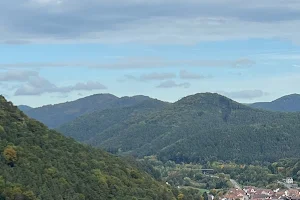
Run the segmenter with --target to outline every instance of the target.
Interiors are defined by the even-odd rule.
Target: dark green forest
[[[66,138],[56,131],[48,129],[45,125],[28,117],[10,102],[0,96],[0,199],[12,200],[17,199],[54,199],[117,199],[167,199],[180,199],[185,200],[206,199],[208,194],[213,194],[219,199],[232,185],[228,179],[233,178],[242,185],[252,185],[260,187],[274,188],[285,187],[276,182],[288,176],[295,178],[295,182],[299,183],[300,167],[300,161],[296,158],[300,151],[299,143],[300,113],[278,113],[254,109],[217,94],[205,93],[186,97],[173,104],[169,104],[153,99],[144,100],[131,106],[104,110],[90,113],[60,127],[59,130],[81,142],[85,142],[123,156],[122,158],[77,142],[71,138]],[[205,175],[201,172],[201,168],[211,168],[215,171],[210,175]],[[134,157],[144,158],[136,161]],[[157,155],[150,157],[146,155]]]
[[[69,122],[80,116],[97,111],[108,109],[128,107],[136,105],[143,102],[143,101],[148,100],[159,101],[150,98],[150,97],[140,95],[131,97],[123,97],[119,98],[111,94],[96,94],[91,96],[86,97],[73,101],[52,105],[46,105],[41,107],[30,109],[25,109],[24,111],[26,115],[39,121],[46,125],[50,128],[56,128],[61,125],[65,123]],[[24,109],[24,106],[21,106],[21,109]],[[162,103],[164,102],[158,101]]]
[[[161,161],[166,161],[171,160],[177,163],[184,162],[205,163],[208,161],[231,161],[239,163],[270,162],[274,162],[282,158],[290,158],[297,157],[300,152],[300,113],[286,113],[266,111],[255,109],[239,103],[220,95],[211,93],[205,93],[188,96],[159,110],[142,111],[138,112],[139,108],[134,106],[126,109],[113,109],[97,112],[83,116],[76,120],[64,125],[58,129],[63,133],[76,139],[94,146],[103,148],[113,153],[124,154],[130,154],[139,157],[153,155],[157,155]]]
[[[0,199],[13,200],[32,200],[36,199],[45,200],[85,200],[101,199],[105,200],[110,199],[120,200],[139,199],[149,199],[166,200],[175,198],[170,188],[156,181],[150,176],[138,169],[133,165],[121,160],[115,156],[109,154],[97,149],[80,144],[72,139],[68,139],[56,131],[50,130],[40,123],[27,117],[10,102],[8,102],[0,95]]]
[[[97,135],[99,133],[119,123],[123,122],[129,118],[137,118],[145,114],[162,109],[168,105],[164,102],[152,99],[150,100],[146,100],[134,106],[122,108],[107,109],[103,111],[93,112],[78,118],[70,122],[59,127],[57,130],[63,133],[67,136],[69,136],[80,142],[87,142]]]

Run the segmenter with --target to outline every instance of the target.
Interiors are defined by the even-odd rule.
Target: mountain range
[[[249,163],[257,161],[264,162],[270,162],[275,161],[281,158],[292,157],[296,157],[300,152],[300,113],[292,113],[274,112],[257,109],[238,103],[230,99],[215,93],[203,93],[194,95],[188,96],[174,103],[159,108],[145,104],[143,106],[137,105],[126,108],[118,108],[100,111],[85,115],[69,123],[65,124],[58,128],[62,133],[75,139],[107,150],[115,153],[136,155],[137,156],[156,155],[162,160],[173,160],[177,162],[199,162],[201,163],[213,160],[234,161],[244,163]],[[146,108],[146,112],[142,111]]]
[[[165,199],[175,199],[169,188],[156,181],[151,177],[137,168],[135,164],[131,164],[101,150],[90,147],[79,143],[72,139],[68,138],[53,130],[49,130],[46,126],[39,122],[29,118],[15,106],[11,102],[7,102],[3,96],[0,96],[0,149],[1,153],[0,158],[0,199],[9,199],[32,200],[42,199],[45,200],[82,200],[86,199],[93,200],[104,200],[113,199],[117,200],[138,199],[154,199],[158,200]]]
[[[79,117],[84,115],[95,111],[99,111],[109,109],[121,108],[134,106],[146,100],[156,100],[149,97],[140,95],[131,97],[122,97],[120,98],[110,94],[98,94],[79,99],[74,101],[68,102],[52,105],[47,105],[40,107],[34,108],[24,105],[17,106],[24,112],[29,116],[45,124],[51,128],[56,128]],[[296,112],[300,111],[300,94],[292,94],[280,98],[271,102],[260,102],[247,105],[253,108],[258,108],[258,109],[274,111],[291,112]],[[167,105],[169,103],[163,102]]]
[[[234,160],[238,162],[269,161],[271,162],[284,157],[292,157],[300,152],[298,147],[300,143],[299,139],[299,115],[298,111],[300,103],[300,95],[295,94],[282,97],[272,102],[258,103],[244,105],[216,93],[203,93],[186,97],[174,103],[164,102],[144,96],[123,97],[119,98],[113,95],[107,94],[94,95],[70,102],[24,110],[29,116],[38,120],[70,137],[84,143],[103,148],[113,153],[130,154],[138,156],[157,155],[163,160],[173,160],[179,162],[205,162],[209,160]],[[283,111],[281,112],[270,112],[272,111]]]
[[[34,108],[31,107],[26,105],[19,105],[18,107],[21,111],[26,112],[24,111],[28,111]]]
[[[271,102],[260,102],[252,104],[250,104],[251,107],[261,109],[273,111],[290,112],[299,112],[300,110],[300,95],[298,94],[293,94],[285,96],[284,96]]]
[[[64,124],[57,129],[66,135],[71,137],[79,141],[84,142],[88,140],[92,140],[96,134],[109,128],[119,123],[121,123],[130,118],[140,117],[141,116],[147,114],[151,112],[160,110],[168,106],[170,104],[154,99],[146,100],[134,106],[129,107],[108,109],[101,111],[97,111],[81,116],[70,122]]]
[[[65,123],[73,120],[78,117],[91,112],[114,108],[120,108],[132,106],[137,104],[145,100],[151,99],[150,97],[142,96],[142,95],[130,97],[123,97],[119,98],[113,95],[109,94],[97,94],[83,98],[73,101],[59,104],[51,105],[46,105],[41,107],[30,109],[24,109],[24,105],[20,108],[30,117],[38,120],[46,125],[50,128],[55,128]]]
[[[32,108],[25,106],[18,106],[23,112],[0,95],[0,150],[2,154],[0,158],[0,199],[12,199],[17,197],[23,199],[92,199],[173,199],[174,195],[167,187],[156,181],[135,165],[103,151],[89,146],[99,147],[112,153],[140,157],[155,155],[159,160],[164,161],[172,160],[178,163],[206,163],[210,161],[224,161],[242,163],[270,163],[285,158],[296,158],[300,153],[300,112],[296,112],[298,108],[299,95],[289,95],[268,103],[257,103],[250,105],[244,105],[216,93],[200,93],[185,97],[174,103],[169,103],[143,96],[124,97],[120,98],[109,94],[100,94],[61,104],[44,106],[39,108]],[[33,119],[27,117],[24,113],[28,113],[33,118],[45,122],[47,126],[54,128],[70,138],[66,138],[55,130],[48,129],[45,125]],[[79,144],[76,140],[90,145]]]

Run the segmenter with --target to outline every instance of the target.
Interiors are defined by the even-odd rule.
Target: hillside
[[[77,143],[72,139],[68,139],[56,132],[48,129],[41,123],[31,119],[26,116],[11,103],[6,101],[1,95],[0,98],[0,199],[14,199],[31,200],[35,199],[50,200],[97,200],[101,199],[103,200],[114,199],[118,200],[139,199],[172,199],[173,195],[163,186],[159,183],[154,181],[150,176],[144,173],[127,163],[114,156],[99,150]]]
[[[152,155],[157,155],[162,160],[173,160],[177,162],[198,162],[203,163],[213,160],[229,160],[239,162],[249,163],[257,161],[274,161],[281,158],[290,157],[296,157],[300,152],[300,114],[294,113],[286,114],[253,109],[218,94],[204,93],[186,97],[160,110],[131,116],[127,118],[126,110],[110,111],[105,112],[119,113],[118,117],[126,114],[126,119],[119,122],[115,114],[102,115],[105,120],[115,122],[106,126],[94,123],[85,123],[84,116],[81,120],[76,122],[76,127],[80,127],[80,130],[92,130],[97,134],[88,140],[84,139],[86,143],[101,147],[113,152],[128,153],[139,156]],[[84,131],[75,134],[74,136],[78,139],[78,135],[84,134]],[[72,137],[71,131],[66,134]],[[69,127],[70,130],[75,130],[76,128]],[[64,127],[63,131],[69,129]]]
[[[47,105],[42,107],[36,108],[29,110],[25,110],[25,112],[28,116],[41,122],[48,126],[50,128],[55,128],[76,118],[82,115],[93,112],[113,108],[119,108],[132,106],[142,102],[145,100],[150,100],[151,98],[145,96],[141,96],[125,97],[119,98],[113,95],[109,94],[98,94],[79,99],[75,101],[52,105]]]
[[[272,111],[291,112],[299,112],[300,110],[300,94],[293,94],[285,96],[271,102],[260,102],[252,104],[250,104],[251,107],[261,109]]]
[[[22,111],[24,112],[32,109],[32,107],[25,105],[19,105],[18,108]]]
[[[143,114],[149,113],[166,107],[166,103],[158,100],[146,100],[134,106],[122,108],[107,109],[107,110],[93,112],[77,118],[74,120],[59,127],[57,130],[65,134],[64,135],[72,137],[78,141],[82,142],[86,142],[90,140],[103,131],[115,125],[116,124],[121,123],[125,121],[130,118],[137,118]]]

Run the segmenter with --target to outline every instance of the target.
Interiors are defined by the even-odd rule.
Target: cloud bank
[[[9,87],[9,89],[15,90],[14,94],[15,96],[34,95],[40,95],[46,93],[69,93],[73,91],[85,91],[100,90],[107,89],[107,87],[100,83],[95,81],[89,81],[85,83],[83,82],[79,82],[73,85],[65,86],[59,86],[40,76],[37,71],[13,70],[8,70],[10,71],[0,72],[0,81],[10,83],[15,83],[14,85]],[[8,89],[8,85],[0,85],[0,87]]]
[[[267,95],[269,94],[261,90],[243,90],[239,91],[230,91],[232,92],[219,91],[217,92],[227,97],[234,99],[246,99],[251,100],[253,99],[262,97]]]
[[[131,80],[144,82],[151,81],[158,81],[165,80],[169,79],[176,78],[176,74],[174,73],[164,73],[152,72],[154,73],[143,74],[139,76],[129,75],[125,75],[123,79],[121,79],[121,83],[123,81]]]
[[[176,83],[176,82],[172,80],[168,80],[168,81],[161,82],[157,87],[158,88],[189,88],[191,86],[190,83],[186,82],[182,83]]]
[[[186,70],[181,70],[179,74],[179,75],[181,79],[192,80],[199,80],[204,79],[211,78],[211,76],[206,76],[194,73],[189,72]]]
[[[191,0],[167,0],[163,1],[155,0],[150,1],[144,0],[117,0],[113,1],[105,0],[12,0],[0,2],[0,19],[0,33],[1,43],[6,44],[49,43],[131,43],[158,44],[193,44],[205,41],[259,38],[280,38],[296,42],[300,42],[298,35],[300,28],[300,2],[295,0],[255,0],[246,2],[238,0],[205,0],[201,1]]]

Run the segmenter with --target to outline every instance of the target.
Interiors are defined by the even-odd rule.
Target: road
[[[242,189],[238,183],[234,180],[232,179],[230,179],[231,183],[233,184],[235,188],[240,189]]]
[[[235,180],[231,179],[230,178],[231,183],[235,186],[234,187],[241,190],[242,188],[241,187]],[[249,197],[246,195],[244,195],[244,200],[249,200]]]

